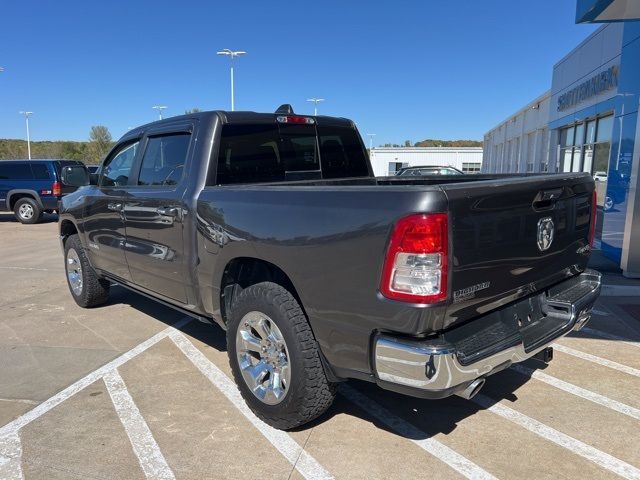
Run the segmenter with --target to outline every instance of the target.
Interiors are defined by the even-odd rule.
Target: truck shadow
[[[413,440],[423,440],[441,434],[447,434],[454,431],[459,423],[485,409],[472,401],[455,396],[439,400],[427,400],[406,396],[382,389],[371,383],[354,380],[340,384],[336,400],[332,406],[323,416],[296,430],[305,431],[329,421],[334,417],[344,415],[355,417],[371,423],[380,429],[401,437]],[[118,286],[113,286],[110,303],[126,304],[170,326],[184,316],[168,307]],[[480,394],[489,399],[490,406],[506,399],[506,404],[517,402],[518,398],[515,392],[531,379],[527,376],[508,369],[489,377]],[[216,325],[207,324],[194,320],[181,329],[186,334],[221,352],[226,352],[226,336],[224,331]],[[524,363],[530,368],[540,368],[544,366],[541,362],[531,360]],[[354,395],[359,400],[354,403]]]
[[[0,215],[0,223],[14,223],[19,224],[20,222],[16,218],[13,212],[2,212]],[[44,213],[42,219],[36,224],[54,223],[58,221],[58,214],[50,214]],[[31,225],[25,225],[24,224],[25,228],[31,227]]]

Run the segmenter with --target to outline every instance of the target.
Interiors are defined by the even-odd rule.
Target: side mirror
[[[78,187],[85,186],[90,184],[90,179],[88,170],[84,166],[78,165],[68,166],[63,167],[61,174],[61,180],[63,184],[70,186]]]
[[[90,173],[89,176],[90,181],[90,185],[98,185],[98,182],[100,174],[98,173]]]

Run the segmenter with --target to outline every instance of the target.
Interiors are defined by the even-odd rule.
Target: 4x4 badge
[[[554,232],[555,230],[553,221],[551,217],[542,218],[538,221],[537,236],[537,243],[539,250],[543,252],[549,249],[554,239]]]

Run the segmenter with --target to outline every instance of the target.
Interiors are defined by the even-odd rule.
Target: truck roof
[[[137,133],[138,130],[147,129],[151,126],[156,126],[175,123],[190,119],[201,119],[205,120],[209,119],[213,116],[217,116],[224,124],[230,124],[253,123],[266,124],[277,123],[277,117],[285,115],[289,115],[305,117],[314,119],[316,124],[323,125],[350,127],[355,127],[354,121],[342,117],[320,116],[297,114],[292,112],[287,114],[279,113],[265,113],[250,111],[235,111],[213,110],[209,111],[197,112],[170,117],[145,124],[130,130],[125,136]]]

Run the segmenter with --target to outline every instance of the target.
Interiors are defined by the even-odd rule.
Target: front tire
[[[98,277],[89,263],[83,247],[77,234],[68,237],[65,243],[64,254],[65,252],[65,267],[68,285],[73,298],[78,305],[84,308],[94,307],[103,304],[108,300],[110,285],[108,281]]]
[[[227,332],[227,349],[234,378],[246,403],[256,415],[268,424],[279,429],[288,430],[309,422],[325,412],[332,405],[336,392],[336,385],[328,380],[321,361],[319,348],[306,317],[295,298],[283,286],[270,282],[262,282],[244,289],[232,303]]]
[[[29,197],[24,197],[17,200],[14,206],[14,213],[18,221],[24,224],[36,224],[41,218],[43,212],[35,200]]]

